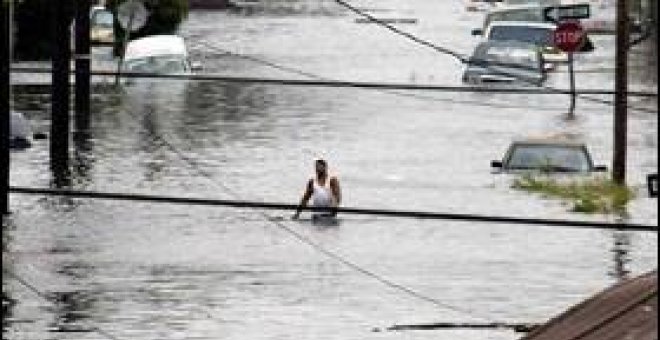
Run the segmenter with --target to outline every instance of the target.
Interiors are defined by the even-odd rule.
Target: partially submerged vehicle
[[[462,79],[466,83],[476,85],[481,85],[489,83],[515,83],[525,85],[540,85],[546,78],[543,59],[539,51],[534,44],[517,41],[484,41],[477,45],[472,55],[468,61],[468,65],[465,70]]]
[[[114,16],[111,11],[102,6],[93,6],[90,12],[90,41],[92,44],[105,45],[110,45],[114,43]]]
[[[540,50],[545,61],[550,62],[568,62],[568,55],[554,46],[553,33],[556,27],[554,23],[508,21],[498,21],[490,24],[484,33],[484,37],[488,40],[511,40],[524,42],[536,45]]]
[[[175,35],[153,35],[129,41],[125,50],[122,68],[123,72],[153,73],[158,74],[189,74],[200,68],[200,65],[190,61],[183,37]]]
[[[585,143],[571,139],[559,137],[547,137],[545,138],[529,138],[512,142],[502,160],[495,160],[491,162],[491,167],[495,169],[499,172],[521,172],[532,171],[550,173],[581,173],[602,172],[607,170],[607,166],[595,165]]]
[[[32,146],[32,141],[31,137],[32,131],[29,123],[22,113],[14,111],[11,111],[10,118],[10,149],[24,149],[28,148]]]

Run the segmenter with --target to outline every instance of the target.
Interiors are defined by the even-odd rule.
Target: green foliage
[[[130,39],[134,39],[146,36],[160,34],[175,34],[181,22],[187,17],[189,9],[188,0],[144,0],[143,3],[149,14],[146,24],[143,28],[135,32],[131,32]],[[124,40],[125,32],[115,19],[115,34],[116,40],[114,52],[117,56],[121,50],[121,45]],[[120,4],[130,0],[108,0],[106,5],[116,16],[117,8]]]
[[[584,213],[607,213],[626,214],[626,204],[634,198],[634,193],[630,188],[616,184],[611,179],[603,177],[569,181],[561,181],[548,177],[535,177],[529,174],[527,174],[514,180],[513,188],[542,194],[546,197],[554,197],[570,201],[572,204],[572,211]]]

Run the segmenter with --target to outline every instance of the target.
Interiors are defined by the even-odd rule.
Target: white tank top
[[[333,207],[333,198],[329,183],[331,178],[327,177],[323,185],[322,186],[315,177],[313,181],[313,185],[312,202],[314,207]]]

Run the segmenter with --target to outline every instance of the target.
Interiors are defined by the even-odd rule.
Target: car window
[[[94,26],[109,27],[109,28],[113,27],[113,16],[111,12],[104,10],[99,10],[94,13],[91,19],[91,24]]]
[[[525,26],[506,26],[492,26],[488,36],[488,40],[512,40],[525,42],[543,46],[552,46],[552,30],[548,28]]]
[[[537,51],[514,46],[491,46],[483,50],[477,50],[473,56],[473,60],[477,61],[477,63],[486,64],[490,62],[494,64],[508,64],[521,66],[532,69],[538,69],[540,66],[540,60]]]
[[[559,146],[537,145],[517,145],[512,148],[506,167],[510,169],[545,169],[559,171],[589,171],[591,166],[590,159],[583,148],[575,146]]]

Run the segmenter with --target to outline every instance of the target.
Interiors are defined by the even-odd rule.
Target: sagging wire
[[[392,94],[398,96],[418,99],[428,101],[458,104],[506,109],[526,109],[533,108],[540,111],[550,111],[554,112],[560,110],[560,108],[555,108],[539,106],[527,106],[515,105],[499,104],[466,100],[459,100],[448,98],[440,98],[413,93],[409,93],[392,90],[387,90],[382,93]],[[204,41],[198,42],[197,43],[211,50],[241,58],[287,72],[304,76],[313,79],[332,81],[334,79],[327,78],[298,69],[281,65],[259,58],[252,56],[237,53],[223,49]]]

